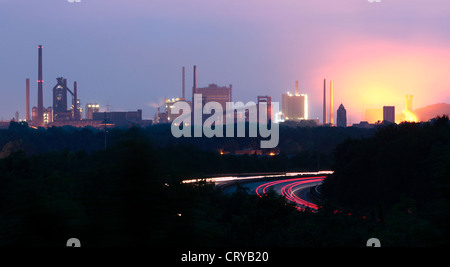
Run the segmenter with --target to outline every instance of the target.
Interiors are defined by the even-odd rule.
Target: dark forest
[[[374,236],[380,238],[385,246],[437,246],[448,245],[450,160],[450,124],[447,116],[425,123],[405,123],[368,129],[328,127],[280,127],[279,154],[274,156],[260,155],[222,155],[217,151],[248,148],[260,143],[250,138],[172,138],[169,125],[157,125],[144,128],[110,129],[106,132],[94,129],[61,128],[33,129],[22,123],[12,122],[8,130],[0,130],[0,246],[63,246],[69,237],[78,237],[87,246],[319,246],[364,246],[367,239]],[[326,178],[320,189],[323,199],[319,212],[299,211],[283,197],[271,192],[260,199],[243,187],[233,194],[226,194],[210,183],[182,184],[182,180],[223,173],[320,170],[331,169],[336,172]]]

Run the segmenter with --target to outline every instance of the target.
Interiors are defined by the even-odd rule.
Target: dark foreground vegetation
[[[244,156],[220,155],[216,149],[226,146],[242,146],[245,140],[210,139],[184,140],[170,138],[170,128],[152,127],[146,129],[110,130],[105,151],[103,131],[53,128],[46,130],[33,130],[21,124],[12,124],[9,130],[0,131],[0,207],[0,245],[37,246],[64,246],[68,238],[75,237],[81,240],[83,246],[128,246],[135,245],[158,246],[364,246],[367,239],[377,236],[385,246],[423,246],[448,244],[449,139],[450,129],[448,118],[441,118],[432,125],[409,124],[381,129],[374,136],[372,131],[365,130],[326,128],[280,128],[280,156]],[[283,198],[271,192],[262,199],[243,190],[227,196],[208,183],[186,184],[179,183],[184,179],[216,173],[310,170],[333,164],[336,174],[326,180],[322,190],[329,202],[317,213],[298,211]],[[290,147],[289,153],[283,153],[283,147]]]
[[[371,138],[345,141],[336,148],[335,153],[334,175],[325,180],[323,187],[323,191],[334,206],[356,214],[380,221],[383,226],[378,235],[385,240],[387,245],[448,245],[450,222],[450,125],[448,117],[442,117],[430,123],[421,124],[411,123],[405,123],[398,126],[387,126],[380,130]]]

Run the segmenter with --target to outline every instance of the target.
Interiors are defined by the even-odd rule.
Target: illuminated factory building
[[[44,107],[43,117],[43,121],[44,125],[46,125],[53,122],[53,111],[52,107],[48,107],[46,110]],[[38,109],[37,107],[33,107],[32,110],[31,121],[37,121],[38,113]]]
[[[62,77],[57,78],[57,84],[53,88],[53,121],[81,120],[81,109],[79,109],[79,100],[77,97],[77,84],[75,81],[73,91],[70,90],[67,85],[67,80]],[[72,95],[72,99],[70,109],[68,108],[67,101],[68,100],[67,95],[68,91]]]
[[[93,113],[95,112],[99,112],[99,104],[95,103],[88,103],[87,105],[86,103],[85,115],[85,119],[92,120],[93,118]]]
[[[165,111],[167,118],[167,122],[171,122],[181,114],[172,114],[171,110],[172,110],[174,104],[179,101],[184,101],[184,98],[174,98],[170,99],[165,99],[164,103]],[[160,118],[165,115],[163,115],[159,114]]]
[[[306,94],[299,94],[298,81],[296,81],[295,90],[295,94],[285,93],[287,94],[282,94],[282,112],[284,115],[286,121],[291,120],[297,121],[304,120],[308,120],[308,98]]]

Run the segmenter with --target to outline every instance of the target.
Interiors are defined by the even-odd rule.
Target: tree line
[[[383,245],[398,246],[448,245],[448,223],[449,139],[450,128],[447,116],[430,123],[385,126],[374,130],[339,129],[327,127],[305,128],[280,128],[280,145],[292,149],[275,156],[237,155],[220,155],[216,149],[235,142],[247,146],[243,139],[177,139],[170,136],[170,129],[163,125],[144,128],[110,129],[107,135],[107,147],[104,149],[104,131],[92,129],[56,128],[33,130],[22,124],[12,124],[9,129],[0,131],[1,158],[0,163],[0,245],[63,246],[69,237],[79,238],[85,246],[364,246],[369,237],[378,237]],[[308,170],[317,168],[319,160],[325,166],[334,169],[335,173],[326,179],[321,189],[325,201],[318,212],[299,212],[286,199],[272,192],[260,198],[241,187],[235,194],[225,194],[209,183],[183,184],[181,180],[221,173]]]

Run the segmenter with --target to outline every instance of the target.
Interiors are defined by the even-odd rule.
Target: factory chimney
[[[324,79],[323,96],[323,125],[326,125],[327,123],[327,111],[326,104],[327,106],[326,99],[326,79]]]
[[[299,94],[299,83],[297,79],[295,82],[295,95],[298,96]]]
[[[78,105],[77,87],[77,83],[75,80],[74,82],[74,92],[73,109],[74,112],[73,115],[74,120],[80,120]]]
[[[197,92],[197,74],[196,65],[194,65],[193,80],[193,86],[192,95],[192,99],[194,99],[194,94],[198,93]]]
[[[38,99],[38,103],[37,118],[36,125],[39,126],[44,126],[44,116],[43,95],[43,84],[42,63],[42,45],[39,45],[38,48]]]
[[[332,125],[334,124],[333,113],[333,83],[334,82],[330,81],[330,124]]]
[[[30,80],[28,77],[26,80],[26,121],[29,123],[31,121],[30,110]]]

